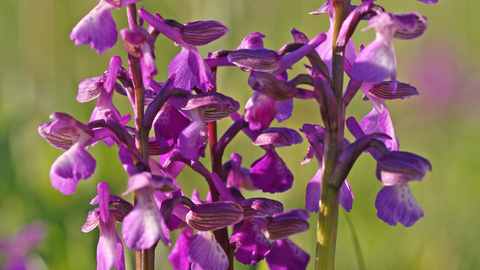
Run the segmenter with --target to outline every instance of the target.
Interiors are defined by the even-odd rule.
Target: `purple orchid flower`
[[[250,177],[250,172],[248,169],[241,167],[242,159],[242,155],[235,153],[231,153],[231,160],[223,164],[222,169],[223,173],[221,174],[226,178],[225,182],[230,186],[235,187],[239,189],[243,188],[247,190],[256,190]]]
[[[221,37],[227,33],[228,29],[222,24],[216,21],[202,21],[176,25],[178,28],[173,27],[165,23],[163,19],[158,19],[154,16],[142,8],[138,11],[141,17],[155,29],[182,47],[181,52],[174,58],[169,67],[169,77],[176,73],[175,87],[188,90],[196,87],[204,92],[210,87],[215,87],[215,80],[209,67],[200,55],[196,47],[197,46],[205,45]]]
[[[188,112],[192,120],[192,121],[180,134],[178,138],[178,146],[183,157],[196,162],[200,156],[204,157],[208,136],[206,122],[216,121],[232,114],[238,110],[240,106],[239,103],[231,98],[216,92],[209,92],[190,96],[182,108],[183,112]]]
[[[271,98],[265,95],[255,91],[247,102],[245,106],[245,119],[249,124],[249,128],[252,130],[260,130],[268,128],[275,117],[277,112],[276,111],[275,101]]]
[[[93,9],[83,18],[80,21],[73,29],[70,35],[71,40],[76,39],[75,45],[83,44],[86,45],[91,44],[91,48],[100,54],[114,46],[117,40],[118,33],[115,22],[111,14],[112,8],[120,9],[121,6],[132,4],[141,1],[139,0],[126,0],[120,1],[100,0],[99,4]]]
[[[281,147],[288,146],[302,142],[302,137],[294,130],[286,128],[271,128],[262,131],[257,137],[253,143],[255,145],[261,146],[265,149],[266,154],[251,165],[250,176],[255,187],[269,193],[283,192],[291,188],[293,181],[293,175],[284,162],[276,152],[274,147]]]
[[[193,236],[193,229],[187,226],[186,228],[182,230],[176,242],[168,256],[168,258],[171,263],[174,270],[187,270],[191,269],[191,263],[189,259],[189,252]]]
[[[270,253],[266,257],[266,262],[270,269],[275,270],[289,270],[306,269],[310,258],[310,256],[293,242],[287,238],[285,239],[280,239],[274,242],[271,249]]]
[[[229,262],[228,258],[224,250],[218,243],[210,232],[199,231],[192,237],[189,252],[189,260],[192,264],[192,269],[204,269],[219,270],[223,270],[228,268]]]
[[[259,73],[267,73],[282,80],[287,80],[286,70],[306,55],[325,40],[325,34],[320,34],[310,41],[307,41],[304,46],[286,55],[281,55],[277,52],[263,47],[263,41],[264,35],[260,33],[252,33],[243,39],[241,43],[235,51],[229,51],[226,56],[221,56],[217,59],[206,59],[211,66],[228,66],[233,64],[247,72],[252,72],[252,77],[255,73],[258,79],[263,79]],[[259,130],[267,128],[275,117],[279,123],[291,117],[293,108],[293,100],[290,98],[282,100],[276,100],[265,93],[257,93],[256,85],[259,85],[253,81],[259,81],[255,78],[251,78],[248,83],[255,91],[245,106],[245,119],[249,124],[251,130]],[[276,94],[272,92],[269,94]]]
[[[154,45],[154,41],[152,36],[141,26],[138,26],[132,29],[125,28],[120,31],[120,35],[124,43],[124,46],[128,53],[133,56],[140,59],[142,74],[143,86],[146,88],[150,86],[153,76],[157,74],[157,69],[155,64]]]
[[[146,172],[143,172],[132,175],[129,180],[128,187],[123,196],[135,190],[137,195],[137,203],[135,207],[124,219],[122,229],[122,233],[126,246],[131,249],[142,250],[152,247],[160,238],[166,245],[170,244],[168,229],[162,216],[153,198],[154,190],[158,189],[175,190],[176,188],[168,177],[163,177]]]
[[[186,100],[185,99],[183,103],[178,109],[169,101],[178,97],[171,97],[156,116],[154,120],[153,128],[155,133],[155,138],[159,144],[160,148],[166,152],[171,152],[172,150],[177,144],[178,139],[183,130],[189,126],[191,122],[180,110]]]
[[[301,130],[305,135],[310,144],[307,154],[307,156],[302,162],[302,165],[310,161],[314,157],[316,158],[319,168],[317,172],[309,182],[306,189],[306,202],[305,207],[308,211],[317,213],[320,209],[320,202],[322,187],[322,167],[324,148],[323,142],[324,134],[324,128],[318,125],[304,124]],[[346,178],[340,189],[340,205],[349,213],[352,207],[354,196]]]
[[[52,186],[64,194],[70,195],[75,192],[75,189],[79,181],[82,179],[86,180],[94,173],[96,165],[96,160],[84,149],[89,145],[98,140],[95,136],[94,131],[89,127],[73,118],[69,115],[64,113],[55,113],[49,116],[56,121],[45,123],[39,126],[38,131],[52,146],[67,151],[58,158],[53,164],[50,171],[50,175]]]
[[[16,270],[31,269],[32,263],[29,259],[27,253],[35,249],[41,240],[45,238],[46,232],[45,224],[39,220],[31,223],[20,229],[12,238],[0,238],[0,253],[5,259],[5,263],[1,269],[4,270]]]
[[[366,29],[375,28],[376,35],[376,39],[361,51],[359,53],[355,60],[352,71],[352,77],[358,81],[366,81],[375,84],[379,83],[390,77],[392,81],[390,85],[394,93],[397,87],[396,80],[396,59],[392,40],[394,37],[398,39],[411,39],[419,37],[426,30],[427,24],[426,18],[417,13],[397,14],[383,12],[370,19],[369,23]]]
[[[235,258],[240,262],[244,264],[254,265],[265,258],[269,253],[271,249],[271,245],[270,243],[256,223],[253,217],[249,217],[244,219],[240,226],[236,229],[234,231],[231,236],[230,242],[235,243],[237,249],[234,253]]]
[[[124,251],[122,242],[116,231],[116,223],[122,221],[127,213],[124,209],[128,209],[129,212],[133,207],[130,203],[115,195],[110,195],[109,185],[104,182],[100,182],[97,187],[98,196],[95,197],[91,202],[92,206],[98,204],[99,207],[89,212],[86,223],[82,227],[83,232],[89,232],[98,226],[100,232],[100,236],[97,248],[97,270],[109,270],[113,267],[119,270],[124,270],[125,268]],[[116,209],[109,209],[109,205],[114,205]]]
[[[97,103],[93,111],[89,122],[97,120],[103,120],[107,121],[110,115],[124,127],[130,120],[131,116],[128,114],[122,117],[119,112],[113,104],[113,99],[114,90],[118,73],[121,68],[122,61],[119,56],[113,56],[110,61],[109,70],[102,75],[103,76],[86,79],[79,84],[78,88],[77,101],[82,102],[87,102],[97,98]],[[113,145],[115,141],[111,138],[107,137],[102,140],[109,147]]]
[[[215,230],[238,223],[244,218],[242,205],[233,201],[211,202],[211,197],[208,195],[205,201],[201,201],[198,195],[198,191],[194,190],[192,198],[190,209],[186,208],[184,205],[178,204],[178,199],[175,204],[167,203],[165,206],[172,208],[174,216],[176,216],[187,223],[191,227],[184,228],[174,248],[169,256],[175,269],[190,269],[190,264],[192,269],[226,269],[229,263],[226,255],[223,249],[214,238],[209,231]],[[168,197],[164,194],[160,192],[155,192],[155,201],[161,201],[163,211],[165,202],[170,201],[178,194]],[[199,231],[192,237],[192,228]]]
[[[320,44],[324,42],[326,38],[326,34],[319,34],[313,40],[305,42],[305,45],[295,51],[283,56],[275,55],[268,57],[272,51],[265,49],[262,51],[256,47],[248,50],[259,53],[251,55],[242,53],[247,49],[231,52],[228,56],[229,60],[241,67],[250,67],[250,71],[257,71],[268,73],[281,80],[286,80],[286,70]],[[261,75],[258,73],[252,72],[249,80],[249,84],[255,91],[245,107],[245,118],[247,122],[251,123],[251,130],[260,130],[260,128],[268,128],[274,116],[279,123],[291,117],[293,108],[293,98],[288,98],[276,99],[277,95],[271,90],[269,94],[264,93],[258,94],[257,91],[262,89],[257,89],[259,85],[257,80],[269,75]],[[267,59],[267,64],[264,64],[265,61],[259,61],[263,64],[256,68],[254,67],[258,65],[257,61]],[[289,91],[292,95],[295,91]],[[259,105],[255,103],[262,101]]]
[[[309,224],[307,220],[310,217],[307,211],[299,209],[293,209],[272,216],[263,221],[259,221],[269,240],[275,240],[272,244],[270,252],[266,257],[267,265],[272,269],[280,269],[284,270],[297,269],[306,269],[310,256],[287,237],[308,230]]]
[[[221,199],[224,201],[233,201],[242,205],[245,217],[242,222],[237,224],[234,228],[234,231],[231,236],[230,242],[236,244],[237,250],[234,254],[235,257],[240,263],[254,265],[264,258],[270,251],[271,245],[256,222],[254,217],[268,217],[283,212],[283,206],[280,202],[263,198],[257,198],[245,199],[239,191],[234,188],[229,190],[218,176],[214,173],[212,173],[212,180],[220,194]]]
[[[377,161],[377,177],[385,186],[378,192],[375,204],[378,217],[389,225],[394,226],[399,222],[406,227],[412,226],[419,219],[424,216],[423,210],[413,196],[408,182],[415,180],[420,181],[425,175],[427,170],[433,170],[429,161],[417,155],[411,153],[398,151],[398,143],[394,144],[386,144],[389,153],[383,154],[373,149],[368,150]],[[352,134],[358,139],[365,135],[375,124],[379,126],[375,130],[381,129],[382,126],[390,126],[391,121],[388,116],[388,119],[379,118],[372,122],[368,119],[359,125],[353,117],[347,119],[347,126]]]
[[[328,12],[330,23],[330,27],[326,33],[326,40],[319,45],[315,50],[316,50],[320,57],[327,67],[330,73],[332,73],[332,53],[334,22],[333,24],[334,16],[334,11],[329,4],[329,1],[326,1],[319,9],[313,12],[310,12],[310,14],[314,15],[326,13]],[[349,40],[345,47],[345,70],[350,77],[349,67],[351,67],[356,57],[356,50],[352,39]],[[305,35],[302,35],[302,39],[295,39],[295,42],[302,43],[309,42]]]

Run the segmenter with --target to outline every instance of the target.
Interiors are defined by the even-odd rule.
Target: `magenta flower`
[[[429,161],[417,155],[411,153],[398,151],[398,144],[386,144],[389,153],[383,154],[375,149],[367,149],[377,161],[377,177],[385,186],[378,192],[375,204],[377,211],[377,216],[382,220],[390,225],[395,226],[398,222],[407,227],[411,226],[419,219],[424,216],[422,209],[413,196],[408,182],[415,180],[420,181],[425,175],[427,170],[431,171],[432,167]],[[364,130],[371,130],[372,122],[366,121],[359,125],[353,117],[347,120],[347,126],[352,134],[358,139],[365,135]],[[377,123],[378,127],[374,129],[378,130],[383,122],[381,118]],[[387,123],[392,121],[388,119]],[[366,128],[370,125],[370,129]]]
[[[173,247],[168,257],[168,258],[171,263],[174,270],[189,270],[191,264],[188,258],[193,235],[193,230],[188,226],[182,230]]]
[[[138,26],[132,29],[125,28],[120,31],[120,35],[124,43],[124,46],[128,53],[133,56],[140,59],[142,74],[143,85],[145,88],[149,87],[153,79],[152,77],[157,74],[157,69],[155,64],[154,45],[154,41],[152,36],[141,26]]]
[[[377,217],[392,226],[396,226],[397,222],[400,222],[403,226],[408,227],[413,226],[417,220],[424,216],[423,210],[415,199],[407,182],[403,184],[383,187],[378,193],[375,202],[375,207],[377,210]]]
[[[159,144],[160,148],[166,152],[171,152],[173,148],[177,145],[178,138],[182,132],[191,122],[181,111],[171,104],[170,101],[179,97],[171,97],[165,104],[161,110],[156,116],[154,120],[153,128],[155,133],[155,138]],[[181,108],[186,100],[184,99],[184,103],[179,107]]]
[[[232,186],[239,189],[243,188],[249,190],[257,190],[253,185],[252,181],[250,177],[250,172],[248,169],[241,167],[242,160],[242,156],[236,153],[231,153],[231,160],[222,165],[223,175],[226,179],[228,186]]]
[[[192,269],[201,269],[220,270],[224,270],[228,268],[229,262],[226,254],[222,247],[218,243],[210,232],[199,231],[192,237],[189,252],[189,260],[192,264]]]
[[[272,269],[288,270],[301,269],[306,269],[310,256],[288,238],[293,235],[308,230],[309,224],[307,220],[310,217],[307,211],[299,209],[293,209],[266,218],[266,220],[262,225],[262,229],[266,231],[267,238],[270,240],[275,240],[272,244],[270,252],[266,257],[267,265]]]
[[[97,270],[109,270],[113,267],[119,270],[125,270],[125,264],[123,246],[122,242],[116,231],[116,223],[121,222],[127,213],[124,209],[132,210],[133,206],[131,204],[119,197],[114,195],[110,195],[110,190],[108,184],[104,182],[100,182],[97,187],[98,196],[91,201],[92,206],[98,204],[99,207],[89,212],[86,223],[82,227],[82,232],[89,232],[98,226],[100,232],[100,236],[97,248]],[[115,206],[115,209],[109,209],[110,204],[111,205]]]
[[[209,66],[208,66],[200,55],[196,47],[197,46],[205,45],[221,37],[227,33],[228,29],[221,23],[214,21],[202,21],[187,23],[184,25],[178,24],[179,29],[166,24],[163,19],[158,19],[142,8],[138,12],[143,19],[152,27],[182,47],[181,52],[174,58],[169,67],[169,77],[176,73],[175,87],[187,90],[196,87],[204,92],[210,87],[215,87],[215,80]]]
[[[129,180],[128,187],[123,196],[135,190],[137,195],[137,203],[135,207],[124,219],[122,229],[122,233],[125,243],[129,249],[142,250],[150,248],[160,240],[167,245],[170,245],[169,233],[164,220],[154,200],[153,195],[155,189],[167,189],[172,190],[177,189],[169,178],[151,174],[148,172],[143,172],[132,175]]]
[[[97,120],[103,120],[108,121],[108,117],[111,116],[124,127],[129,122],[131,117],[128,114],[122,117],[119,112],[113,104],[113,97],[117,76],[121,68],[122,61],[119,56],[113,56],[110,61],[109,70],[99,77],[90,78],[86,79],[79,84],[78,88],[77,101],[81,102],[81,103],[90,101],[97,98],[97,103],[93,111],[89,121],[90,122]],[[109,147],[113,145],[115,141],[111,138],[107,137],[101,140]]]
[[[255,91],[247,102],[245,106],[245,119],[249,124],[249,128],[252,130],[260,130],[268,128],[275,117],[277,112],[276,111],[275,101],[271,98],[259,92]]]
[[[308,211],[317,213],[320,209],[320,202],[322,187],[322,167],[324,148],[323,142],[324,134],[324,128],[318,125],[304,124],[301,130],[305,135],[310,144],[306,158],[301,162],[304,164],[310,161],[314,157],[316,158],[319,168],[317,172],[309,182],[307,185],[305,199],[306,199],[305,208]],[[354,196],[346,178],[340,189],[340,205],[349,213],[352,207]]]
[[[84,149],[89,145],[96,141],[94,133],[92,129],[84,124],[78,121],[69,115],[64,113],[55,113],[49,116],[56,121],[45,123],[39,126],[38,131],[52,146],[67,151],[58,158],[53,164],[50,171],[50,175],[52,186],[64,194],[70,195],[75,192],[75,189],[79,181],[82,179],[86,180],[94,173],[96,165],[96,160]]]
[[[271,249],[270,253],[266,257],[266,262],[270,269],[275,270],[289,270],[306,269],[309,261],[310,256],[292,241],[287,238],[285,239],[280,239],[274,242]]]
[[[276,80],[281,80],[285,81],[287,76],[286,70],[288,69],[325,40],[325,34],[319,34],[310,41],[306,40],[304,45],[300,48],[292,52],[285,54],[264,48],[262,39],[266,36],[259,33],[253,33],[246,36],[235,51],[227,51],[225,56],[221,56],[215,59],[206,59],[211,66],[228,66],[233,64],[247,72],[252,72],[248,83],[255,91],[245,106],[245,119],[249,124],[251,130],[259,130],[268,128],[274,118],[281,122],[291,117],[293,108],[293,96],[286,98],[282,96],[279,101],[279,94],[275,92],[275,87],[270,88],[274,90],[267,93],[257,87],[263,87],[258,82],[265,77],[272,77]],[[224,61],[226,57],[228,61]],[[270,73],[265,75],[264,73]]]
[[[283,147],[302,142],[302,137],[294,130],[286,128],[271,128],[262,131],[257,137],[253,143],[254,145],[263,146],[266,152],[266,154],[251,165],[250,177],[251,177],[254,187],[260,189],[264,192],[274,193],[279,192],[283,192],[291,188],[293,181],[293,175],[279,155],[275,152],[275,147]]]
[[[271,249],[271,244],[265,236],[262,231],[256,223],[253,217],[249,217],[244,219],[240,227],[238,228],[232,233],[230,241],[231,243],[235,243],[237,249],[234,253],[235,258],[240,262],[244,264],[254,265],[265,258],[269,253]]]
[[[86,45],[90,44],[92,49],[97,51],[98,55],[114,46],[117,40],[118,33],[115,22],[111,14],[111,9],[115,8],[118,9],[123,6],[138,2],[141,0],[130,0],[116,1],[100,0],[99,4],[93,9],[83,18],[80,21],[73,29],[70,35],[71,40],[76,39],[75,45],[83,44]]]
[[[330,26],[329,30],[325,33],[326,37],[325,41],[315,48],[320,57],[327,67],[330,73],[332,73],[332,58],[333,32],[334,22],[333,24],[334,16],[334,9],[330,8],[329,1],[326,1],[319,9],[313,12],[310,12],[310,14],[315,15],[329,12],[328,13],[330,21]],[[345,47],[345,63],[344,67],[348,75],[351,75],[347,67],[351,67],[356,57],[356,51],[352,40],[350,38]],[[306,41],[305,39],[306,36],[299,40],[295,42],[303,43],[308,42],[308,38]]]
[[[258,226],[255,220],[255,217],[269,217],[279,213],[283,212],[283,206],[280,202],[263,198],[257,198],[245,199],[237,189],[233,188],[227,189],[225,185],[215,173],[212,173],[212,179],[216,187],[220,194],[222,200],[227,201],[233,201],[242,205],[245,217],[242,222],[236,225],[230,239],[230,243],[235,243],[237,249],[234,256],[240,263],[254,265],[264,258],[270,251],[271,245],[262,231],[262,228]]]
[[[216,92],[209,92],[190,96],[182,108],[182,110],[188,113],[191,117],[192,121],[178,136],[178,146],[183,157],[196,162],[200,156],[204,157],[206,145],[208,141],[208,133],[206,123],[207,122],[215,121],[231,115],[239,109],[239,103],[231,98]]]
[[[369,23],[366,29],[375,28],[376,35],[376,39],[366,47],[358,53],[352,71],[352,77],[358,81],[366,81],[375,84],[379,83],[388,78],[391,78],[391,86],[394,93],[397,87],[396,80],[396,58],[393,45],[393,38],[402,39],[411,39],[421,36],[426,29],[427,25],[427,19],[417,13],[397,14],[383,12],[370,19]]]

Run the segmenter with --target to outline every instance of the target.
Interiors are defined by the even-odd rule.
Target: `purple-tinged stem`
[[[144,160],[149,160],[148,147],[148,132],[146,132],[141,128],[144,114],[144,101],[145,91],[142,80],[142,72],[139,58],[134,57],[129,54],[128,57],[128,63],[134,87],[135,97],[135,109],[134,113],[135,119],[135,126],[137,134],[136,139],[137,147]],[[154,270],[155,244],[152,248],[141,251],[135,251],[136,270]],[[137,10],[135,4],[127,5],[127,16],[129,24],[129,28],[132,29],[137,26]]]
[[[324,159],[323,166],[323,180],[320,205],[320,210],[318,222],[316,258],[315,269],[330,270],[334,269],[336,243],[338,223],[339,199],[340,194],[338,189],[328,184],[328,180],[332,174],[338,162],[338,159],[343,148],[344,129],[345,117],[345,105],[342,99],[343,89],[344,63],[344,46],[336,46],[336,41],[343,22],[347,16],[350,8],[350,0],[333,0],[333,6],[335,10],[333,47],[332,70],[332,82],[331,87],[335,97],[337,107],[336,119],[330,119],[330,123],[336,123],[326,128],[325,137]]]
[[[226,147],[240,131],[244,128],[248,127],[248,123],[243,119],[245,118],[240,118],[234,122],[229,128],[222,136],[218,142],[215,148],[215,155],[223,156],[224,151]]]
[[[208,122],[208,130],[210,146],[211,160],[212,168],[212,172],[215,172],[222,180],[222,160],[223,150],[221,153],[215,151],[218,142],[217,135],[217,125],[216,121],[211,121],[213,122]],[[228,270],[234,270],[233,261],[233,250],[231,247],[227,228],[223,228],[213,232],[217,241],[222,247],[227,255],[229,260],[229,265]],[[214,202],[219,200],[219,193],[217,189],[213,185],[210,189],[212,200]],[[211,68],[216,80],[216,67]],[[209,88],[209,92],[216,92],[216,88]]]

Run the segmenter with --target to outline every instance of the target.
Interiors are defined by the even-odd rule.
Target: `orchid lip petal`
[[[227,256],[222,248],[214,238],[210,232],[203,232],[199,231],[196,235],[193,236],[189,251],[189,259],[192,263],[192,269],[201,269],[220,270],[224,270],[228,268],[229,262]]]
[[[273,243],[270,253],[266,257],[266,261],[269,268],[273,270],[290,269],[295,269],[302,270],[306,269],[308,263],[310,258],[309,254],[304,251],[299,247],[292,241],[287,238],[278,240]]]
[[[409,227],[416,223],[420,218],[424,216],[424,212],[413,196],[409,185],[407,183],[393,186],[386,186],[381,189],[377,195],[375,202],[375,206],[377,210],[377,217],[393,227],[399,222],[406,227]]]
[[[62,193],[68,195],[73,194],[79,181],[82,179],[89,179],[95,170],[96,164],[95,160],[80,144],[76,144],[57,159],[52,166],[50,171],[50,175],[52,186],[57,189]]]
[[[170,242],[167,228],[165,222],[160,213],[155,203],[153,196],[153,190],[146,188],[137,190],[137,204],[135,207],[123,220],[122,233],[125,243],[130,249],[134,248],[137,250],[142,250],[150,248],[160,239],[167,244]]]
[[[240,262],[244,264],[248,264],[253,265],[257,263],[261,260],[270,252],[271,246],[270,242],[266,238],[258,226],[255,222],[253,218],[245,218],[243,224],[243,225],[234,232],[231,237],[230,243],[235,243],[237,249],[234,254],[235,258]]]
[[[279,192],[283,192],[291,188],[294,179],[293,175],[287,166],[274,149],[269,149],[263,157],[254,162],[251,166],[250,176],[255,187],[265,192],[274,193]]]
[[[83,18],[80,21],[73,29],[70,35],[70,40],[76,39],[75,45],[83,44],[86,45],[91,44],[91,48],[100,54],[109,49],[116,43],[118,33],[115,22],[110,11],[115,7],[106,1],[100,1],[98,5]]]

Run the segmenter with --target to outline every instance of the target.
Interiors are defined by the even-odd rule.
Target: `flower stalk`
[[[216,149],[218,143],[217,130],[217,121],[208,122],[208,133],[210,146],[211,160],[212,172],[216,173],[222,180],[222,159],[223,151],[219,152]],[[229,262],[228,270],[233,270],[233,249],[231,249],[229,240],[228,229],[226,228],[213,231],[215,237],[218,242],[222,247],[227,255]],[[213,203],[214,202],[219,200],[219,193],[215,186],[210,185],[210,190]],[[211,69],[216,80],[216,74],[217,68],[215,67]],[[216,92],[216,87],[213,87],[208,90],[210,92]]]
[[[142,158],[147,162],[149,157],[148,148],[148,130],[147,132],[142,128],[142,124],[144,113],[144,105],[145,89],[142,80],[142,73],[140,63],[140,59],[128,54],[128,62],[134,87],[135,108],[134,115],[135,127],[137,135],[136,140],[136,144]],[[154,270],[155,245],[147,250],[135,251],[135,266],[136,270]],[[136,17],[137,10],[135,4],[126,5],[129,28],[132,29],[137,26],[137,15]]]
[[[329,119],[330,125],[326,125],[325,139],[324,158],[322,173],[322,196],[320,202],[320,209],[317,227],[317,235],[316,256],[315,269],[334,269],[336,243],[338,223],[340,189],[333,186],[329,185],[328,180],[332,174],[338,162],[338,159],[343,148],[344,129],[345,121],[345,105],[342,98],[343,90],[344,61],[345,59],[345,46],[336,46],[336,41],[343,22],[347,16],[350,6],[350,0],[332,0],[335,11],[334,24],[332,67],[332,81],[331,86],[336,102],[336,115],[332,115],[337,119]],[[321,118],[325,119],[325,115]]]

